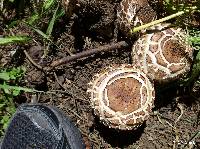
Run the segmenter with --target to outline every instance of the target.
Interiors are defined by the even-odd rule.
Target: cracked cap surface
[[[148,118],[152,108],[155,96],[153,84],[149,80],[144,73],[130,65],[122,65],[118,67],[111,67],[106,69],[93,77],[93,80],[89,84],[88,93],[89,91],[91,103],[94,110],[95,115],[99,116],[102,123],[110,127],[125,130],[130,130],[138,127]]]
[[[179,78],[183,75],[187,73],[190,69],[191,64],[192,60],[193,50],[189,43],[186,40],[186,33],[183,29],[176,27],[169,27],[170,24],[164,23],[163,23],[150,28],[150,31],[145,34],[136,41],[132,48],[132,57],[133,65],[135,65],[144,71],[148,76],[149,77],[155,81],[163,82],[167,82],[173,80],[175,80]]]

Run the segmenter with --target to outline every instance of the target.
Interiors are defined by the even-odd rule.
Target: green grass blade
[[[33,13],[33,15],[29,18],[28,18],[26,22],[31,25],[37,20],[40,18],[39,14],[37,13]]]
[[[48,40],[49,38],[45,33],[40,30],[36,28],[31,26],[32,29],[44,38]]]
[[[160,23],[171,19],[184,14],[186,12],[182,11],[179,11],[181,12],[177,12],[176,14],[173,14],[169,16],[162,18],[158,20],[153,21],[149,23],[142,25],[138,27],[133,28],[131,31],[131,33],[137,32],[143,29],[145,29],[152,26]]]
[[[54,12],[53,16],[50,22],[46,32],[46,36],[47,34],[49,38],[51,34],[53,29],[54,24],[56,19],[56,15],[58,10],[59,4]]]
[[[17,25],[20,21],[18,20],[14,20],[16,21],[12,21],[7,27],[8,29],[13,27]]]
[[[64,16],[65,12],[65,10],[64,9],[60,9],[60,11],[59,9],[56,15],[56,19],[58,19],[63,16]]]
[[[24,36],[10,36],[8,37],[0,38],[0,45],[10,44],[11,43],[26,42],[30,40],[30,37]]]
[[[55,0],[45,0],[44,4],[43,5],[44,10],[46,10],[50,8],[55,2]]]
[[[44,38],[48,40],[50,40],[48,36],[42,31],[36,28],[32,25],[27,23],[28,22],[24,22],[25,24],[29,26],[29,27],[40,35]]]

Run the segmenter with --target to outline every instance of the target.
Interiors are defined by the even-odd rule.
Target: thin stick
[[[149,23],[142,25],[138,27],[133,28],[131,31],[131,33],[137,32],[138,31],[149,27],[160,23],[171,19],[184,14],[185,13],[189,11],[180,11],[176,13],[160,19],[158,20],[153,21]],[[197,9],[197,7],[192,7],[191,10],[193,10]]]
[[[103,46],[101,46],[97,48],[85,51],[78,53],[75,55],[70,56],[66,57],[63,58],[52,62],[50,66],[54,68],[55,67],[60,65],[65,64],[78,59],[90,56],[94,54],[95,54],[105,51],[103,52],[108,51],[112,51],[110,50],[125,48],[129,46],[128,43],[124,42],[126,41],[120,41],[122,42],[108,44]]]

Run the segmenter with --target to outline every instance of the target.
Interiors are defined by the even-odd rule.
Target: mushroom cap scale
[[[93,79],[89,84],[89,88],[88,91],[90,95],[91,104],[94,109],[95,115],[99,116],[101,121],[106,125],[110,127],[125,130],[130,130],[138,127],[148,118],[150,113],[153,106],[153,102],[155,97],[154,89],[152,84],[149,80],[144,73],[130,65],[122,65],[118,67],[112,67],[108,68],[96,75]]]
[[[133,27],[139,26],[150,22],[156,19],[157,17],[155,12],[148,3],[148,1],[146,0],[122,0],[120,3],[119,7],[117,9],[117,23],[119,28],[124,34],[125,35],[129,37],[131,34],[130,30],[134,28]]]
[[[190,70],[191,62],[192,60],[193,50],[189,43],[187,42],[186,37],[187,37],[186,32],[182,29],[177,27],[173,27],[169,28],[170,24],[166,23],[162,23],[153,27],[142,36],[136,41],[132,48],[132,58],[133,64],[140,68],[147,74],[149,78],[153,79],[155,81],[164,82],[168,82],[172,80],[175,80],[185,74]]]

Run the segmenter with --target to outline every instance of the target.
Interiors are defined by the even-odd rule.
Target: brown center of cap
[[[179,63],[182,58],[185,57],[185,47],[179,43],[181,42],[177,40],[168,40],[165,44],[163,48],[163,54],[167,61],[171,63]]]
[[[107,94],[109,102],[109,107],[116,112],[122,112],[123,114],[127,114],[132,112],[140,108],[141,104],[141,97],[140,93],[141,83],[137,80],[133,78],[122,78],[115,81],[108,86],[107,87]]]

